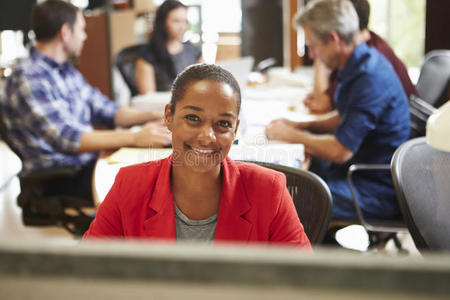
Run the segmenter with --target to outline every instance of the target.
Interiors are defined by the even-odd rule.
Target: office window
[[[419,68],[423,59],[425,44],[425,22],[426,0],[369,0],[371,7],[371,13],[369,23],[369,28],[387,40],[398,56],[406,64],[408,68]]]

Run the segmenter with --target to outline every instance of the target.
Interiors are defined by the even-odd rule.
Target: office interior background
[[[190,25],[185,37],[202,48],[204,58],[207,63],[250,55],[255,57],[255,63],[269,57],[275,57],[277,66],[286,66],[294,69],[311,63],[305,53],[301,38],[297,39],[295,31],[290,21],[297,10],[308,1],[301,0],[230,0],[226,1],[214,0],[184,0],[189,7],[188,17]],[[162,0],[74,0],[70,1],[86,12],[88,39],[79,62],[79,68],[88,81],[110,97],[114,98],[112,69],[115,57],[120,49],[134,44],[146,42],[150,34],[155,10]],[[371,12],[369,27],[387,40],[399,57],[405,62],[413,82],[417,79],[420,67],[425,53],[435,49],[446,49],[450,47],[450,38],[446,33],[450,26],[445,14],[450,10],[450,2],[442,0],[370,0]],[[28,32],[29,24],[28,17],[33,3],[41,0],[23,0],[9,1],[3,0],[0,4],[0,67],[2,77],[8,76],[15,59],[28,55],[24,45],[33,39],[32,34]]]
[[[269,57],[275,58],[276,65],[295,71],[311,64],[307,56],[301,34],[295,31],[291,21],[297,10],[304,6],[306,1],[298,0],[279,0],[275,1],[261,0],[186,0],[182,2],[189,7],[188,12],[189,29],[184,38],[202,47],[204,60],[209,63],[247,56],[254,56],[255,64]],[[115,58],[118,52],[125,47],[146,42],[151,33],[155,10],[162,0],[70,0],[83,10],[86,18],[88,38],[77,66],[89,82],[111,98],[117,98],[118,77],[114,75]],[[450,31],[450,23],[446,14],[450,9],[450,2],[445,0],[370,0],[371,12],[369,27],[387,40],[399,57],[405,62],[413,82],[417,80],[424,54],[435,49],[450,49],[450,36],[444,33]],[[29,16],[32,4],[40,0],[21,0],[11,1],[1,0],[0,5],[0,87],[3,88],[4,80],[11,72],[11,67],[16,60],[27,55],[27,47],[33,40],[33,34],[29,30]]]
[[[188,16],[190,25],[185,38],[202,47],[203,55],[206,62],[211,63],[250,55],[255,58],[255,64],[269,57],[275,57],[276,66],[286,68],[293,72],[311,64],[300,35],[294,29],[291,22],[294,13],[305,4],[306,0],[184,0],[183,3],[189,6]],[[112,99],[116,98],[115,87],[118,83],[114,73],[114,64],[117,53],[125,47],[146,42],[151,32],[155,9],[164,0],[71,0],[71,2],[83,9],[86,17],[88,38],[77,66],[90,83],[98,88]],[[450,0],[369,0],[371,7],[370,28],[387,40],[397,54],[407,66],[411,79],[415,84],[425,54],[436,49],[450,49],[450,20],[448,16],[450,9]],[[43,229],[37,228],[24,228],[20,223],[20,210],[15,203],[19,182],[12,176],[20,171],[20,160],[1,143],[0,148],[0,188],[2,188],[0,198],[0,235],[11,237],[71,237],[64,229],[58,228]],[[29,26],[28,22],[31,5],[39,0],[0,0],[0,92],[3,88],[4,79],[10,75],[11,68],[16,60],[27,55],[26,44],[33,40],[32,33],[28,32]],[[358,240],[362,231],[357,230],[352,233]],[[355,274],[352,279],[358,281]]]

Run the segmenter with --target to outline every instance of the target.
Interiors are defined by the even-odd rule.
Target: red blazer
[[[223,180],[221,197],[216,228],[215,241],[234,241],[275,243],[300,245],[310,249],[310,244],[298,217],[293,202],[287,189],[284,174],[249,163],[235,162],[227,157],[222,163]],[[84,238],[101,237],[159,238],[172,240],[176,240],[175,212],[170,180],[172,156],[162,160],[144,163],[122,168],[116,177],[115,182],[105,199],[99,207],[95,218],[88,231],[84,234]]]

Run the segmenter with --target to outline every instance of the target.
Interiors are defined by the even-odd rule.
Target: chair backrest
[[[328,228],[328,224],[330,220],[331,216],[332,200],[330,191],[326,183],[318,176],[311,172],[300,169],[270,163],[250,161],[250,162],[284,173],[286,177],[287,187],[295,205],[299,217],[304,227],[305,232],[312,244],[317,244],[321,242]]]
[[[395,188],[400,207],[406,223],[416,245],[419,249],[446,250],[450,250],[450,173],[450,153],[445,152],[434,149],[426,143],[426,139],[423,137],[410,140],[399,147],[395,153],[392,160],[392,174]]]
[[[410,107],[410,111],[411,123],[410,121],[411,129],[410,138],[414,138],[418,137],[425,136],[426,123],[431,114],[435,112],[438,109],[431,105],[427,102],[413,95],[412,95],[409,101]]]
[[[427,53],[422,64],[418,81],[416,85],[420,98],[424,100],[433,106],[438,107],[448,100],[450,95],[448,95],[450,80],[450,50],[446,49],[434,50]]]
[[[135,63],[141,52],[144,47],[146,47],[146,44],[137,44],[139,45],[130,46],[123,49],[119,52],[116,58],[116,64],[125,82],[130,90],[132,97],[138,94],[135,77]]]

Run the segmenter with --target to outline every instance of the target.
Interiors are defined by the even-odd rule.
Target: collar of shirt
[[[365,42],[361,42],[358,46],[356,46],[352,54],[346,63],[343,69],[339,71],[338,72],[337,77],[339,82],[343,82],[341,81],[351,79],[352,74],[355,74],[355,69],[358,69],[358,65],[361,63],[362,59],[363,56],[367,55],[368,47],[366,43]]]
[[[30,51],[30,55],[33,60],[37,60],[39,59],[45,63],[50,69],[57,69],[60,74],[64,76],[66,75],[71,68],[71,64],[67,61],[63,63],[59,63],[53,59],[45,55],[34,47],[32,47]]]

